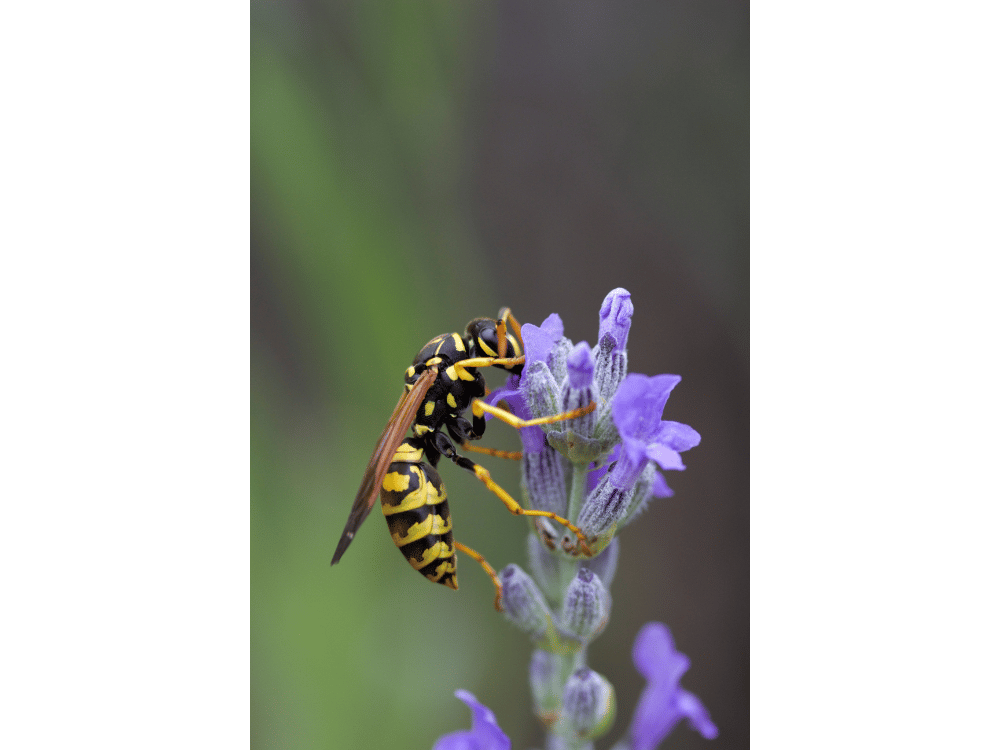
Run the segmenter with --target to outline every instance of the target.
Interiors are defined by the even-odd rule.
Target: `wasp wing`
[[[413,422],[420,406],[424,401],[427,393],[435,381],[438,373],[437,367],[430,367],[423,372],[408,392],[404,392],[396,406],[373,452],[351,510],[344,530],[330,565],[338,562],[350,544],[356,532],[371,511],[378,496],[383,479],[396,452]]]

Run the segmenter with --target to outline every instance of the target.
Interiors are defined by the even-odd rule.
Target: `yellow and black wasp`
[[[468,449],[508,458],[520,458],[520,454],[472,447],[469,442],[484,435],[487,412],[518,429],[577,417],[595,409],[595,403],[574,411],[528,421],[481,401],[488,391],[480,367],[494,366],[519,375],[525,362],[520,341],[520,326],[506,307],[497,319],[477,318],[468,323],[464,336],[454,333],[437,336],[423,347],[405,373],[404,391],[374,449],[331,563],[338,563],[379,496],[393,541],[412,566],[430,580],[458,590],[456,549],[470,555],[484,568],[496,587],[496,609],[500,609],[501,584],[495,572],[480,554],[454,540],[446,490],[436,468],[442,455],[475,474],[514,514],[549,518],[566,526],[577,535],[586,551],[586,539],[574,524],[551,512],[525,509],[493,480],[485,468],[458,453],[453,441]],[[471,406],[474,417],[471,423],[461,415]],[[412,426],[413,436],[404,437]]]

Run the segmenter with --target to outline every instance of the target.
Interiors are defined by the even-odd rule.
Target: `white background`
[[[238,4],[51,3],[7,8],[0,36],[0,76],[3,90],[0,250],[3,641],[4,745],[21,748],[99,743],[105,747],[247,747],[249,738],[249,8]],[[984,746],[996,741],[998,597],[997,374],[998,139],[996,9],[985,2],[942,6],[881,2],[826,4],[764,2],[752,5],[752,728],[754,745],[764,748]]]

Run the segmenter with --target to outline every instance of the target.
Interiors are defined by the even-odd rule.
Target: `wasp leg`
[[[547,417],[543,417],[527,420],[520,419],[511,413],[498,407],[490,405],[479,399],[475,399],[472,404],[472,410],[475,418],[482,418],[484,413],[488,413],[517,429],[544,424],[549,424],[572,419],[588,414],[596,409],[596,402],[592,402],[588,405],[571,411],[558,414]]]
[[[446,427],[453,440],[461,445],[462,449],[467,452],[476,452],[504,459],[519,460],[523,457],[521,451],[506,451],[473,445],[470,441],[478,440],[482,437],[485,425],[485,419],[477,419],[477,423],[481,423],[480,430],[461,417],[448,420]]]
[[[519,323],[513,315],[510,308],[504,307],[499,312],[496,326],[498,342],[498,354],[499,358],[506,358],[507,340],[506,334],[508,325],[515,335],[523,352],[523,340],[521,337],[521,328]]]
[[[525,509],[505,490],[494,481],[487,469],[468,458],[457,453],[452,443],[444,434],[439,432],[434,435],[434,445],[439,452],[460,467],[470,471],[498,497],[512,514],[533,517],[545,517],[557,522],[566,527],[576,535],[580,543],[583,554],[589,557],[591,553],[586,537],[578,527],[568,520],[554,513],[547,511]]]
[[[506,327],[509,327],[514,333],[518,341],[523,345],[523,340],[521,336],[521,327],[519,323],[513,315],[509,307],[505,307],[500,310],[498,316],[500,323]]]
[[[485,559],[484,557],[474,550],[461,543],[456,541],[454,547],[468,555],[478,562],[491,579],[495,587],[496,591],[494,605],[497,612],[502,611],[501,601],[502,587],[500,580],[495,571]]]
[[[475,452],[492,456],[503,459],[520,460],[523,456],[522,452],[518,451],[507,451],[477,446],[466,441],[462,443],[461,447],[463,451],[470,452]]]
[[[461,373],[467,368],[476,368],[492,366],[499,366],[504,367],[518,365],[522,365],[526,362],[524,355],[517,357],[506,358],[492,357],[480,357],[465,359],[455,363],[452,367]],[[460,378],[463,380],[471,380],[473,376],[467,374],[462,378],[460,373],[457,378],[451,378],[454,380]]]
[[[459,417],[449,420],[446,424],[447,430],[453,440],[460,445],[463,451],[480,453],[504,459],[519,460],[523,457],[521,451],[505,451],[497,449],[476,446],[471,441],[481,439],[485,426],[485,418],[476,418],[476,427],[463,418]]]

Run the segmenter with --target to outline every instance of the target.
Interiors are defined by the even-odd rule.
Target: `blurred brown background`
[[[736,2],[343,3],[257,2],[252,7],[251,81],[252,173],[252,735],[255,748],[430,747],[437,735],[468,726],[468,711],[451,694],[466,687],[494,710],[516,748],[542,745],[525,684],[530,645],[491,608],[492,586],[468,559],[461,560],[460,592],[430,585],[405,564],[375,513],[337,567],[327,565],[372,448],[399,395],[404,368],[427,339],[509,304],[522,322],[540,323],[551,311],[560,313],[570,339],[596,343],[598,309],[606,292],[619,285],[630,290],[636,310],[628,346],[631,372],[682,374],[663,416],[699,429],[703,444],[684,455],[688,471],[666,473],[676,497],[659,500],[623,533],[611,624],[592,648],[588,662],[616,685],[620,717],[602,749],[625,733],[642,682],[631,664],[631,642],[643,622],[666,622],[693,665],[681,683],[704,701],[721,731],[712,744],[682,725],[663,747],[744,747],[749,744],[748,269],[749,209],[749,9]],[[481,552],[497,567],[524,562],[525,525],[456,467],[443,466],[458,538]],[[517,434],[493,423],[483,444],[515,448]],[[505,487],[518,488],[517,468],[488,465]]]

